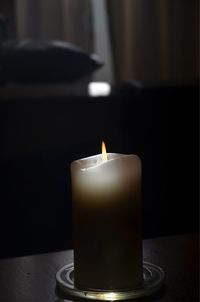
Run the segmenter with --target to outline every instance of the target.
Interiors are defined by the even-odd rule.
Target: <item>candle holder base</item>
[[[147,262],[143,262],[143,274],[144,284],[142,288],[138,289],[132,289],[126,291],[118,290],[120,291],[115,290],[111,291],[90,289],[91,290],[81,290],[74,287],[74,281],[73,277],[74,273],[74,265],[75,264],[71,263],[63,267],[57,272],[56,277],[57,285],[60,290],[65,294],[66,294],[72,298],[83,298],[91,300],[112,301],[132,299],[151,295],[160,289],[163,283],[165,275],[163,269],[156,265]]]

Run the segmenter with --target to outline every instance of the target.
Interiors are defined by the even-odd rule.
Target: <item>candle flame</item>
[[[102,141],[102,159],[103,161],[107,161],[108,159],[107,155],[106,148],[104,141]]]

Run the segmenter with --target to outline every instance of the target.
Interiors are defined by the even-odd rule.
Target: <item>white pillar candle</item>
[[[141,206],[140,202],[141,188],[141,163],[139,157],[135,155],[125,155],[109,153],[103,156],[101,154],[72,162],[71,166],[73,211],[74,253],[74,280],[76,288],[85,289],[99,289],[110,290],[117,289],[121,290],[137,288],[141,287],[143,282],[142,265],[142,243],[141,220]]]

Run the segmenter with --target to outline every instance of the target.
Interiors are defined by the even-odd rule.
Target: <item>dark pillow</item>
[[[24,40],[20,42],[4,45],[0,50],[0,82],[3,83],[11,82],[20,83],[28,83],[71,82],[92,73],[96,69],[102,66],[102,63],[96,55],[89,55],[82,50],[68,43],[61,41],[52,41],[40,42],[32,40]]]

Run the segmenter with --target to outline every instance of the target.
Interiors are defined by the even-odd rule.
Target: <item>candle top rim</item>
[[[132,154],[111,153],[107,153],[108,159],[109,160],[102,160],[102,153],[99,154],[91,156],[76,160],[71,163],[71,167],[76,166],[82,171],[86,171],[103,165],[107,164],[116,160],[127,158],[133,158],[137,160],[141,161],[138,155]],[[92,160],[96,160],[96,162],[92,162]]]

